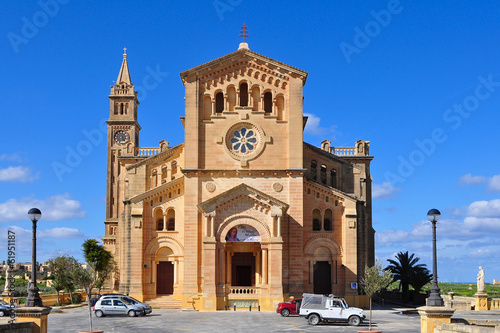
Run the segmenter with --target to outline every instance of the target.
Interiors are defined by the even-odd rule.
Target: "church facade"
[[[104,245],[113,253],[119,268],[113,277],[114,289],[142,300],[153,300],[161,297],[175,299],[186,309],[219,310],[229,307],[259,306],[264,310],[275,310],[278,303],[292,295],[300,297],[303,292],[339,295],[359,305],[362,298],[359,283],[365,267],[374,265],[374,231],[372,227],[371,187],[369,141],[358,140],[352,147],[333,147],[326,139],[318,148],[303,141],[303,132],[307,119],[303,114],[303,87],[306,82],[307,72],[251,51],[246,43],[241,43],[237,51],[180,73],[185,89],[185,112],[181,119],[185,132],[184,143],[171,147],[167,141],[161,141],[158,147],[139,147],[138,98],[131,80],[125,53],[116,84],[111,87],[108,127],[107,190]]]

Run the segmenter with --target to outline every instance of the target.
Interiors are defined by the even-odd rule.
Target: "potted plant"
[[[371,333],[379,332],[381,333],[383,331],[372,331],[372,297],[381,290],[389,285],[393,281],[392,272],[389,270],[384,270],[382,267],[382,260],[377,260],[374,266],[370,267],[365,266],[365,273],[362,279],[361,284],[365,293],[369,296],[369,304],[370,308],[369,315],[369,331],[358,331],[359,333],[364,332],[373,332]]]

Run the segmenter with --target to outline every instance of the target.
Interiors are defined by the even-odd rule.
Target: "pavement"
[[[305,318],[296,316],[282,317],[275,312],[243,311],[227,311],[205,312],[158,309],[153,309],[153,313],[144,317],[110,316],[99,318],[92,316],[93,329],[99,329],[105,332],[138,332],[142,333],[165,332],[215,332],[219,333],[228,332],[252,332],[256,333],[267,332],[355,332],[359,330],[368,330],[368,318],[359,327],[352,327],[345,323],[321,324],[315,326],[309,325]],[[374,309],[372,315],[372,329],[381,330],[385,333],[404,333],[409,332],[416,333],[420,332],[420,317],[413,309],[398,307],[385,306]],[[62,332],[66,333],[90,330],[88,308],[84,307],[72,307],[51,313],[48,318],[48,333],[55,333]],[[457,311],[452,318],[500,319],[500,311],[481,312],[475,311]],[[0,323],[7,322],[8,318],[0,318]],[[365,315],[369,317],[369,310],[365,310]],[[400,314],[408,310],[411,314]]]

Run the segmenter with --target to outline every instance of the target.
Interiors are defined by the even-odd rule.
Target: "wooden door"
[[[157,287],[156,294],[165,294],[169,295],[173,294],[174,274],[174,266],[172,262],[159,262],[157,266]]]
[[[331,294],[331,266],[328,261],[317,261],[314,265],[314,294]]]

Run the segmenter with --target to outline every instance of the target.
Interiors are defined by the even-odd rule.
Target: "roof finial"
[[[241,28],[239,36],[243,38],[242,44],[241,42],[238,49],[240,49],[244,48],[249,49],[248,45],[249,44],[245,43],[245,37],[249,37],[247,28],[245,24],[245,22]]]
[[[123,49],[124,50],[124,54],[123,55],[125,59],[127,56],[126,52],[127,48],[125,46]]]

